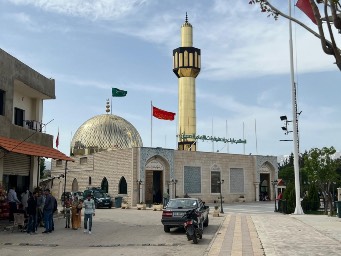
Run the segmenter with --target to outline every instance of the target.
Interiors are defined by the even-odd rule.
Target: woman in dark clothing
[[[29,217],[28,224],[27,233],[32,234],[36,234],[36,222],[37,204],[37,193],[35,192],[32,194],[30,191],[28,202],[27,213]]]

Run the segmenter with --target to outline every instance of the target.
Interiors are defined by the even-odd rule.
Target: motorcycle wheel
[[[188,241],[192,240],[191,236],[187,235],[186,234]]]
[[[193,236],[193,243],[196,244],[198,243],[197,235],[196,231]]]

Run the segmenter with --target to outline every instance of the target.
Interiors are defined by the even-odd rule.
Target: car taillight
[[[163,217],[172,217],[173,215],[174,214],[170,211],[163,211],[162,216]]]

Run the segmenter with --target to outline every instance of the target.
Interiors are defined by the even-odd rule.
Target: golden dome
[[[71,154],[78,155],[90,154],[95,152],[113,149],[119,149],[137,147],[143,147],[142,140],[138,132],[134,126],[126,120],[118,116],[110,114],[105,114],[101,115],[98,115],[84,122],[78,129],[73,137],[71,144]]]

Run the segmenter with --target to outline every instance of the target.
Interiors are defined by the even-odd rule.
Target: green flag
[[[112,97],[125,97],[127,95],[127,91],[121,90],[117,88],[112,88]]]

